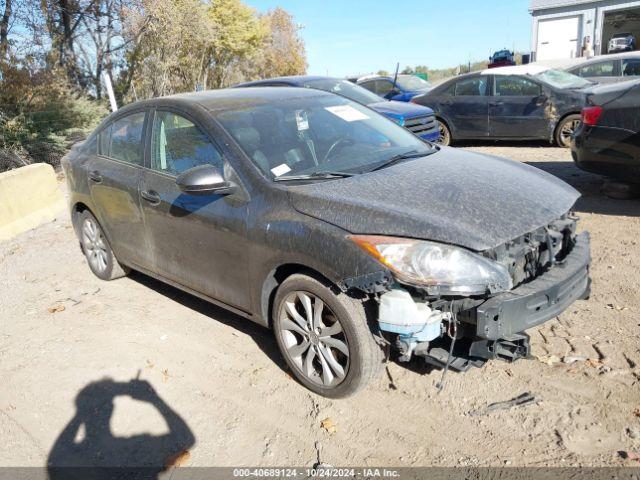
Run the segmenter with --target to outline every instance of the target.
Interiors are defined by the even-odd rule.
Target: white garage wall
[[[531,52],[536,52],[538,41],[538,23],[543,20],[581,15],[579,45],[581,49],[585,35],[590,37],[595,54],[606,53],[606,43],[603,45],[602,37],[604,13],[627,8],[640,7],[640,0],[601,0],[595,1],[573,0],[532,0],[530,11],[532,18]]]

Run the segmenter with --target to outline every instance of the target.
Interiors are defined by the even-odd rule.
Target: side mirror
[[[208,195],[212,194],[225,195],[232,194],[235,190],[235,185],[230,182],[225,181],[222,175],[217,168],[211,165],[202,165],[185,171],[176,178],[176,183],[179,189],[186,194],[195,195]]]

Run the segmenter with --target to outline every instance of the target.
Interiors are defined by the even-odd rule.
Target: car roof
[[[640,51],[633,51],[629,52],[626,52],[596,56],[582,62],[569,68],[573,69],[579,67],[612,60],[625,59],[640,59]]]
[[[524,65],[520,65],[510,66],[488,69],[483,70],[481,73],[485,75],[534,75],[551,69],[547,66],[532,64],[526,64]]]
[[[168,106],[186,106],[197,105],[211,112],[218,112],[235,109],[239,106],[245,107],[263,105],[267,102],[277,102],[290,99],[309,98],[327,96],[334,96],[331,93],[315,89],[306,89],[285,86],[281,87],[260,87],[232,88],[185,93],[151,99],[132,103],[118,110],[117,113],[137,109],[141,107]]]
[[[296,75],[294,76],[282,76],[241,83],[233,86],[236,87],[243,87],[256,86],[280,82],[284,84],[289,84],[300,85],[306,82],[321,80],[331,80],[336,81],[347,80],[345,79],[325,76],[305,75]]]

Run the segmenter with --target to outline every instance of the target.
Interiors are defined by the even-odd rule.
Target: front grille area
[[[532,231],[485,253],[489,257],[507,267],[512,278],[514,287],[538,277],[550,268],[556,263],[561,263],[574,246],[577,218],[567,214],[545,226]]]
[[[408,130],[417,135],[421,135],[431,131],[437,128],[437,123],[434,115],[428,115],[427,116],[423,116],[406,119],[404,125]]]

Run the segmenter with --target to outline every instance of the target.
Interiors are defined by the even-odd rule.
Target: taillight
[[[601,106],[592,106],[583,108],[581,118],[583,124],[590,126],[596,125],[598,120],[601,115],[603,110]]]

